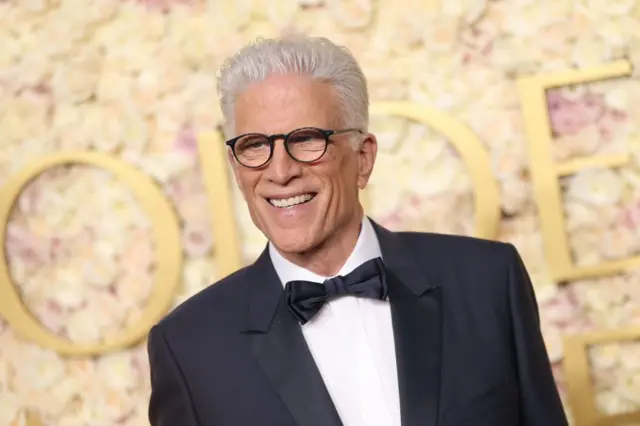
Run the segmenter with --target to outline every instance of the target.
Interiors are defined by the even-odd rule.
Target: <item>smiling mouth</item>
[[[270,198],[266,200],[273,206],[279,208],[290,208],[302,204],[306,203],[314,199],[317,193],[308,193],[288,198],[282,198],[280,199]]]

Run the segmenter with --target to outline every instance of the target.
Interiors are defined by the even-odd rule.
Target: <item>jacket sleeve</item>
[[[149,420],[151,426],[197,426],[198,424],[187,385],[181,370],[167,341],[161,330],[156,326],[150,330],[147,347],[150,367],[151,387],[151,393],[149,405]]]
[[[511,246],[511,253],[509,267],[509,290],[510,310],[514,344],[516,355],[520,394],[522,419],[521,426],[567,426],[568,423],[554,379],[548,355],[541,331],[538,308],[532,284],[522,260],[515,247]]]

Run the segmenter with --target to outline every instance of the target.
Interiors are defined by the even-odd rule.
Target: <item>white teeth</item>
[[[294,206],[308,201],[312,199],[315,196],[311,194],[304,194],[284,199],[269,199],[269,202],[273,205],[280,208],[285,208]]]

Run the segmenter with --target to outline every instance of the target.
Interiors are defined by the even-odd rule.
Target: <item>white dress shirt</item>
[[[329,301],[309,322],[302,326],[302,331],[313,357],[344,426],[400,426],[400,406],[393,331],[389,302],[351,296],[343,296]],[[381,256],[380,246],[371,222],[365,216],[355,248],[337,275],[345,275],[368,260]],[[269,243],[269,252],[275,269],[283,285],[292,280],[305,280],[320,283],[330,277],[323,277],[289,262]]]

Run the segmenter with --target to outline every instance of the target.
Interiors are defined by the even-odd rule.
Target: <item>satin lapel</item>
[[[308,347],[298,323],[288,310],[283,295],[283,288],[269,258],[268,251],[265,251],[253,266],[248,285],[248,306],[246,334],[249,339],[252,354],[292,415],[298,426],[343,426],[326,388]]]
[[[410,249],[403,243],[401,235],[390,232],[374,223],[374,227],[378,236],[385,264],[388,270],[389,296],[393,325],[401,410],[402,426],[437,426],[440,389],[442,355],[442,320],[441,307],[442,289],[428,281]]]

